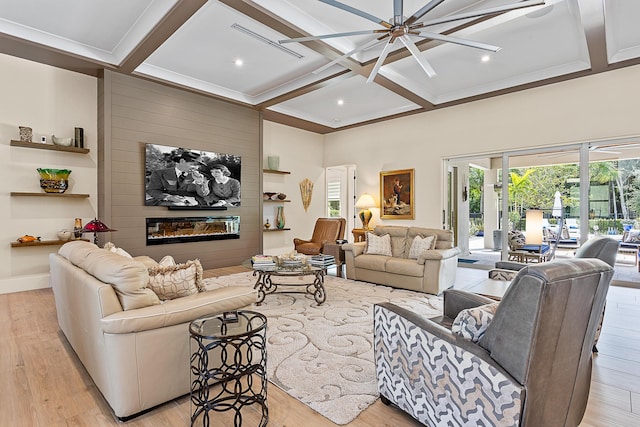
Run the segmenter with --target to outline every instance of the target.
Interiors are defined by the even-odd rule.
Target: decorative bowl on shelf
[[[48,169],[38,168],[37,170],[40,175],[40,187],[47,193],[64,193],[68,188],[68,177],[72,171],[65,169]]]
[[[72,145],[74,141],[74,139],[70,137],[64,138],[57,137],[54,135],[52,135],[52,140],[55,145],[64,146],[68,147]]]
[[[285,195],[287,194],[282,193],[278,193],[277,196],[278,199],[281,200],[285,200],[287,196]]]
[[[266,200],[271,200],[273,196],[274,196],[278,193],[272,192],[264,192],[263,195],[263,199]]]

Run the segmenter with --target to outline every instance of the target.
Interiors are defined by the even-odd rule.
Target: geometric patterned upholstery
[[[599,259],[586,258],[540,263],[520,270],[505,293],[490,322],[480,321],[486,330],[477,343],[453,332],[452,324],[462,311],[487,304],[488,300],[461,290],[444,290],[444,308],[442,316],[429,319],[390,303],[381,303],[374,306],[374,354],[378,386],[383,403],[391,402],[424,424],[430,426],[578,426],[582,420],[588,399],[592,366],[592,347],[613,272],[611,267]]]
[[[475,356],[409,321],[410,315],[401,316],[396,311],[401,308],[385,303],[374,306],[374,346],[379,389],[381,394],[426,426],[461,426],[465,425],[506,426],[515,426],[519,424],[524,388],[505,372],[488,363],[480,356]],[[389,339],[389,335],[395,335],[395,339]]]

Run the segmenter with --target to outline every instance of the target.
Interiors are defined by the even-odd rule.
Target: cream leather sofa
[[[117,417],[123,420],[160,404],[190,392],[190,340],[188,324],[197,317],[245,307],[255,302],[257,293],[250,287],[228,287],[194,294],[160,303],[151,290],[144,287],[149,279],[147,266],[139,260],[125,257],[100,248],[89,242],[75,241],[64,244],[58,252],[50,254],[50,282],[53,290],[59,326],[80,360]]]
[[[346,272],[347,278],[438,295],[454,284],[458,259],[459,249],[453,246],[453,234],[450,230],[416,227],[390,226],[378,226],[372,232],[379,236],[390,234],[392,256],[365,254],[365,242],[341,245],[345,253]],[[414,238],[419,235],[423,237],[435,234],[436,238],[435,249],[424,251],[415,259],[409,259],[408,255]]]

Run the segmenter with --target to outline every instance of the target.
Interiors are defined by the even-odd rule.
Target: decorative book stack
[[[275,268],[276,264],[271,256],[261,255],[256,255],[251,258],[251,262],[254,269],[260,269]]]
[[[335,260],[334,256],[330,255],[325,255],[321,254],[317,255],[311,256],[310,264],[316,267],[325,268],[325,269],[331,266],[335,265]]]

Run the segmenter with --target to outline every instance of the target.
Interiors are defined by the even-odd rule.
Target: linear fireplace
[[[176,217],[154,218],[146,218],[146,245],[152,245],[181,243],[212,240],[233,239],[240,239],[240,216],[221,216],[219,217]]]

